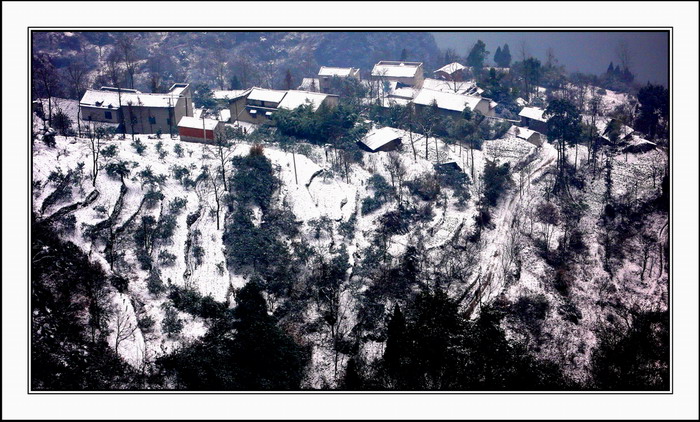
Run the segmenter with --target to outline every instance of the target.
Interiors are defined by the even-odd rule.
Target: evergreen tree
[[[558,174],[556,187],[559,188],[563,187],[562,183],[566,184],[566,180],[564,176],[564,170],[566,163],[566,146],[578,142],[581,132],[581,117],[579,112],[575,105],[568,100],[560,99],[555,99],[550,102],[543,115],[548,118],[547,124],[548,130],[547,136],[551,143],[557,143],[558,159]]]
[[[340,389],[345,390],[352,391],[356,391],[363,390],[365,382],[360,372],[358,357],[352,356],[348,361],[345,374],[341,383]]]
[[[292,88],[293,82],[293,78],[289,69],[287,69],[285,76],[285,86],[287,90],[291,90]]]
[[[612,61],[611,61],[607,69],[606,74],[612,76],[614,73],[614,67]]]
[[[502,58],[501,62],[499,65],[502,67],[509,67],[512,59],[508,44],[505,44],[503,49],[502,52],[501,58]]]
[[[234,90],[238,90],[242,89],[242,85],[240,81],[237,76],[238,75],[233,75],[231,78],[230,85],[230,89]]]
[[[668,90],[662,86],[649,84],[640,89],[637,98],[639,102],[639,111],[638,116],[635,122],[635,128],[646,135],[650,139],[654,139],[660,136],[667,138],[668,134],[669,108],[669,94]]]
[[[500,46],[498,46],[496,51],[493,57],[493,59],[497,66],[501,66],[502,68],[502,51]]]
[[[387,327],[387,337],[386,346],[383,357],[383,364],[392,383],[396,387],[402,387],[406,360],[407,345],[406,332],[406,322],[398,304],[396,304],[394,310]]]
[[[489,53],[486,49],[486,46],[484,42],[480,40],[478,40],[469,53],[466,60],[467,66],[470,66],[479,69],[483,67]]]
[[[406,48],[403,48],[401,52],[400,59],[400,61],[406,61],[408,57],[408,52]]]
[[[254,282],[249,282],[237,294],[237,304],[234,314],[236,321],[233,326],[236,331],[235,341],[232,351],[236,364],[234,371],[239,387],[246,390],[280,390],[298,389],[302,378],[302,372],[308,357],[304,349],[298,345],[276,325],[275,321],[267,312],[267,307],[259,285]]]

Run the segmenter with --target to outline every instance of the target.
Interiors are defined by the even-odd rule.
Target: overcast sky
[[[514,61],[521,59],[521,44],[524,42],[530,54],[542,60],[546,58],[546,51],[550,47],[554,50],[555,56],[568,70],[599,74],[605,72],[610,61],[618,62],[615,51],[620,42],[626,42],[631,53],[632,71],[635,75],[637,81],[644,83],[648,81],[667,86],[669,53],[667,32],[510,32],[433,32],[439,49],[453,48],[461,56],[465,56],[473,44],[479,39],[485,42],[491,59],[498,46],[508,43]]]

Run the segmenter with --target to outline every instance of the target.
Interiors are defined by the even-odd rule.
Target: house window
[[[154,125],[152,124],[156,124],[156,118],[151,116],[149,116],[148,121],[149,119],[149,124]]]
[[[111,120],[112,118],[112,112],[110,111],[106,111],[104,112],[105,114],[105,119]]]

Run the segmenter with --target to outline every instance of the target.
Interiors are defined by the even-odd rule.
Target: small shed
[[[522,127],[515,127],[515,134],[517,138],[522,139],[538,147],[540,147],[544,142],[544,136],[540,133],[531,129]]]
[[[203,119],[187,116],[183,116],[178,124],[178,129],[181,141],[205,143],[213,143],[217,138],[217,136],[223,136],[224,125],[221,121],[213,119]]]
[[[544,117],[545,110],[537,107],[525,107],[520,111],[519,116],[521,119],[521,125],[544,134],[546,134],[548,129],[547,126],[547,121],[548,119]]]
[[[369,152],[392,151],[400,148],[402,141],[402,134],[395,129],[388,127],[385,127],[371,130],[361,141],[358,141],[358,146],[362,149]]]
[[[642,138],[636,135],[632,134],[627,141],[627,145],[624,147],[623,152],[628,153],[642,153],[650,151],[657,148],[656,144],[652,142]]]
[[[457,172],[463,172],[462,168],[457,162],[453,161],[449,161],[447,162],[435,164],[434,165],[435,170],[440,173]]]

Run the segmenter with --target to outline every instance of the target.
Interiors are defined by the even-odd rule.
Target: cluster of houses
[[[369,80],[361,80],[359,68],[321,66],[316,78],[304,78],[297,90],[278,90],[255,87],[243,90],[225,91],[214,91],[214,98],[228,101],[228,108],[220,113],[219,119],[195,118],[190,85],[176,82],[166,93],[143,93],[133,89],[106,87],[87,90],[80,101],[80,111],[84,121],[124,124],[126,133],[147,134],[177,132],[182,140],[193,142],[212,142],[222,135],[226,124],[241,126],[241,122],[254,125],[268,123],[276,111],[282,109],[291,110],[306,104],[315,112],[322,107],[335,107],[339,102],[339,97],[329,92],[334,78],[352,78],[367,86],[374,95],[366,100],[389,107],[395,104],[404,105],[411,103],[420,108],[437,106],[438,111],[446,116],[460,116],[467,107],[489,118],[496,118],[496,102],[481,95],[483,91],[468,77],[470,69],[456,62],[448,64],[433,72],[435,78],[425,78],[422,62],[380,61],[373,67]],[[520,123],[509,130],[511,134],[536,146],[541,146],[547,135],[547,121],[541,108],[525,106],[519,113]],[[373,129],[359,144],[362,149],[373,152],[396,149],[401,146],[401,134],[395,130]],[[630,133],[623,133],[624,137],[631,137]]]

